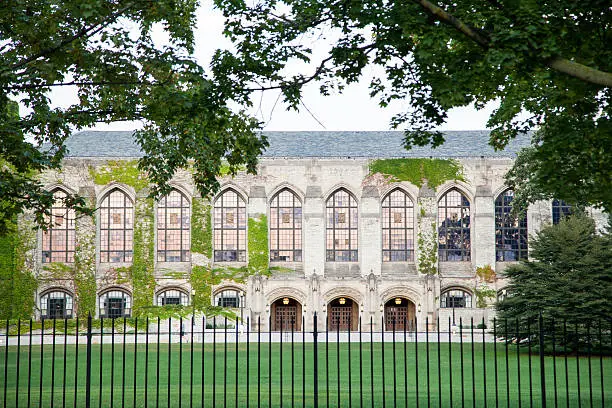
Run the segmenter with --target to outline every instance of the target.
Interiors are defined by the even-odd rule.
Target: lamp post
[[[244,304],[245,294],[244,292],[240,292],[240,318],[242,323],[244,321],[243,318]]]

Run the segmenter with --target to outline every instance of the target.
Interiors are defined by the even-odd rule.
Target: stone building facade
[[[173,198],[155,202],[148,200],[146,182],[137,173],[131,177],[115,173],[134,171],[130,163],[140,155],[128,132],[85,132],[73,136],[68,145],[71,152],[61,171],[44,173],[40,179],[50,190],[81,193],[97,206],[96,218],[78,217],[70,227],[66,223],[48,233],[38,232],[34,264],[42,279],[36,295],[37,315],[52,318],[54,308],[64,316],[78,307],[76,282],[48,272],[50,264],[82,262],[95,276],[97,316],[129,316],[139,301],[153,305],[190,305],[197,295],[192,272],[196,267],[242,271],[241,279],[233,279],[227,272],[204,293],[211,305],[234,308],[239,316],[264,330],[301,329],[313,330],[313,312],[317,312],[319,329],[357,329],[360,320],[363,326],[402,330],[405,320],[410,330],[415,319],[419,331],[429,322],[431,328],[473,319],[475,325],[493,317],[496,298],[504,295],[504,269],[528,253],[526,237],[553,220],[553,202],[541,202],[529,208],[525,221],[510,221],[505,210],[513,195],[503,183],[517,150],[528,142],[520,139],[505,152],[491,152],[481,134],[447,134],[447,143],[440,150],[422,149],[411,152],[401,150],[398,133],[378,134],[270,133],[271,149],[261,158],[256,175],[243,173],[219,178],[221,189],[214,197],[201,199],[194,186],[190,170],[180,170],[173,179]],[[424,180],[413,182],[372,172],[373,161],[392,157],[452,160],[462,175],[431,186]],[[251,220],[265,221],[267,271],[251,269]],[[197,251],[194,245],[195,202],[210,209],[210,217],[202,221],[210,251]],[[136,259],[152,268],[154,281],[135,284]],[[73,239],[78,252],[89,251],[89,265],[69,251]],[[342,146],[342,137],[357,139]],[[556,212],[567,210],[554,203]],[[592,214],[603,224],[600,213]]]

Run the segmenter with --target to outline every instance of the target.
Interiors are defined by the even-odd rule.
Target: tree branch
[[[121,81],[117,82],[107,81],[109,82],[99,81],[72,81],[70,82],[53,83],[35,84],[17,85],[4,88],[4,89],[9,90],[21,90],[56,87],[69,86],[135,86],[139,85],[154,86],[160,86],[166,84],[166,82],[157,83],[143,82],[142,81],[126,82]]]
[[[598,70],[590,67],[564,58],[557,57],[548,61],[546,65],[557,71],[574,77],[583,81],[607,87],[612,87],[612,73]]]
[[[322,60],[315,70],[314,73],[307,77],[303,77],[296,81],[288,83],[283,83],[276,85],[267,86],[263,86],[255,88],[246,88],[242,90],[249,92],[256,91],[266,91],[270,90],[283,89],[288,86],[297,85],[302,86],[318,78],[321,73],[325,70],[326,64],[334,58],[331,54],[330,56]],[[378,43],[371,43],[361,47],[354,48],[354,50],[365,51],[369,52],[378,46]]]
[[[135,4],[129,2],[127,6],[111,14],[105,19],[100,22],[85,27],[71,36],[63,40],[55,46],[44,49],[40,52],[27,58],[26,59],[11,66],[2,71],[13,71],[37,59],[46,55],[57,51],[74,41],[84,36],[89,37],[96,34],[106,27],[111,24],[126,11]]]
[[[483,48],[487,49],[490,43],[489,39],[483,36],[474,29],[463,22],[454,16],[427,0],[412,0],[419,5],[427,12],[441,22],[453,27],[458,31],[462,33],[467,37],[475,42]]]
[[[568,75],[586,82],[607,87],[612,87],[612,73],[605,72],[561,57],[556,57],[545,61],[545,64],[554,70]],[[464,23],[454,16],[427,0],[412,0],[418,4],[428,13],[434,17],[439,21],[454,28],[483,48],[488,49],[490,44],[490,40],[486,36],[482,35],[475,29]]]

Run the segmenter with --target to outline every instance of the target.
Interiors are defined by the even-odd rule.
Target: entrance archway
[[[349,331],[357,330],[359,312],[357,303],[348,297],[339,297],[332,300],[328,305],[328,331],[344,331],[351,330]]]
[[[394,297],[387,301],[384,306],[385,330],[390,331],[394,330],[398,331],[409,330],[413,330],[416,311],[415,304],[409,300],[403,297]]]
[[[286,332],[297,331],[301,331],[302,317],[302,305],[295,299],[288,297],[278,298],[271,306],[272,328],[273,331],[281,331]]]

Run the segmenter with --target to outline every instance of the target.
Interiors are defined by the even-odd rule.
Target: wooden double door
[[[399,306],[395,305],[385,305],[385,331],[404,331],[404,329],[408,331],[412,330],[414,325],[415,312],[413,304],[409,303],[408,304]]]
[[[354,329],[351,324],[352,320],[352,306],[332,306],[330,309],[328,327],[330,331],[345,331]]]
[[[299,327],[301,326],[298,321],[298,310],[297,306],[293,305],[277,305],[275,309],[275,322],[274,331],[280,331],[287,332],[300,330]]]

